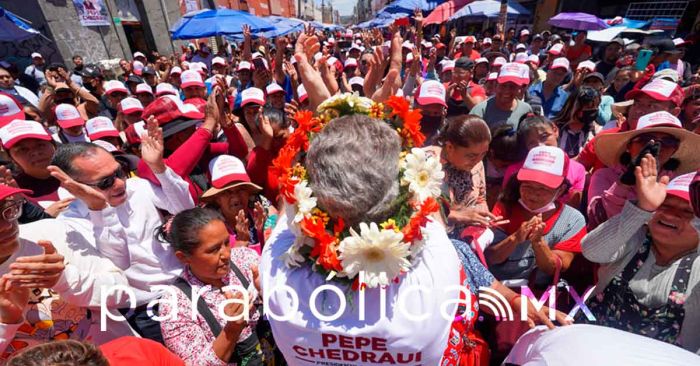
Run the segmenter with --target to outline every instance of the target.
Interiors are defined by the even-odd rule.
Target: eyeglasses
[[[86,183],[80,182],[86,185],[105,191],[113,187],[117,179],[125,180],[126,176],[125,171],[124,173],[123,169],[121,165],[113,174],[102,179],[96,183]]]
[[[661,149],[671,149],[675,150],[679,148],[680,142],[677,138],[669,136],[665,137],[658,137],[653,135],[645,134],[635,136],[630,142],[642,145],[646,145],[652,140],[661,144]]]
[[[17,220],[21,216],[22,212],[22,208],[25,201],[24,199],[15,200],[7,201],[7,203],[0,208],[0,215],[5,221],[10,222]]]

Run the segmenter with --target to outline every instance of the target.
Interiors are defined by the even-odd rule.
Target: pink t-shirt
[[[566,203],[571,198],[571,194],[574,193],[583,192],[585,186],[586,174],[585,167],[581,164],[574,160],[569,160],[569,169],[566,177],[572,185],[571,189],[565,194],[560,197],[559,202]],[[502,187],[505,188],[511,177],[518,172],[525,162],[520,162],[510,165],[505,172]]]

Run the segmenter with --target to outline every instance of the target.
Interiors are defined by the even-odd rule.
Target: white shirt
[[[650,338],[616,329],[593,325],[577,324],[549,330],[544,326],[539,326],[529,331],[519,339],[504,362],[511,363],[522,366],[588,366],[592,365],[679,366],[700,365],[700,357],[679,347]]]
[[[152,285],[169,285],[181,273],[182,267],[167,243],[162,243],[155,238],[155,231],[163,222],[159,209],[175,214],[195,206],[189,192],[189,184],[173,172],[169,167],[163,174],[155,174],[162,187],[157,187],[146,180],[139,178],[131,178],[126,181],[127,201],[118,207],[109,207],[101,211],[92,211],[80,200],[74,201],[67,210],[57,218],[66,222],[69,227],[85,236],[94,236],[96,248],[102,255],[112,260],[116,266],[124,270],[136,296],[137,305],[143,305],[158,297],[158,293],[152,293],[150,289]]]
[[[32,77],[33,78],[40,84],[38,85],[42,85],[46,84],[46,79],[45,75],[43,71],[33,64],[31,64],[25,68],[25,74]]]
[[[35,290],[30,297],[30,302],[24,310],[24,320],[17,324],[0,324],[0,354],[17,351],[10,342],[16,340],[28,343],[29,346],[50,341],[55,336],[67,331],[72,331],[70,339],[87,339],[100,344],[118,337],[133,334],[126,322],[119,323],[108,321],[105,332],[100,331],[100,317],[101,289],[119,285],[128,287],[128,282],[124,272],[115,266],[110,260],[103,257],[89,244],[93,237],[84,237],[74,232],[69,232],[62,222],[54,219],[47,219],[19,226],[20,247],[10,258],[0,265],[0,275],[9,272],[9,267],[19,257],[43,254],[43,248],[37,245],[38,240],[49,240],[60,254],[64,256],[65,269],[57,284],[50,290]],[[127,297],[126,293],[114,291],[107,297],[105,307],[116,308],[125,303]]]
[[[61,139],[59,134],[62,134],[65,139],[66,139],[68,143],[79,142],[90,142],[90,140],[86,133],[83,131],[82,135],[77,136],[73,136],[63,133],[60,130],[59,132],[52,134],[52,139],[58,143],[64,143]]]
[[[365,290],[365,308],[366,320],[359,320],[359,294],[336,282],[326,282],[324,277],[316,273],[307,265],[289,270],[279,258],[294,243],[295,235],[288,229],[286,217],[281,217],[263,251],[260,267],[263,292],[269,299],[266,309],[276,342],[289,365],[314,365],[321,363],[352,365],[398,364],[399,357],[407,364],[438,365],[447,345],[449,331],[456,309],[452,303],[446,306],[446,313],[451,315],[450,321],[441,316],[440,305],[459,298],[457,291],[446,290],[450,286],[459,284],[461,263],[442,225],[431,220],[426,227],[428,240],[410,272],[399,277],[401,281],[386,288],[386,316],[380,317],[380,289],[374,288]],[[336,321],[320,321],[310,310],[310,296],[315,289],[324,284],[335,286],[344,292],[343,297],[349,296],[345,310]],[[339,308],[339,296],[330,291],[323,291],[316,299],[317,309],[324,315],[333,315]],[[286,285],[295,290],[299,299],[298,310],[294,307],[290,297],[283,291],[272,290]],[[411,315],[429,314],[425,320],[409,319],[399,306]],[[271,318],[270,312],[280,316],[289,314],[291,321],[279,321]],[[415,285],[425,286],[426,290],[409,292],[408,288]],[[367,339],[375,339],[371,345],[366,344]]]

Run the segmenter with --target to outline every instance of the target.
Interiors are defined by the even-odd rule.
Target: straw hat
[[[700,136],[683,128],[680,121],[673,115],[665,111],[661,111],[645,115],[639,119],[636,130],[617,133],[605,134],[600,135],[595,138],[595,150],[599,158],[606,166],[610,167],[615,166],[620,164],[620,157],[627,149],[628,144],[630,140],[639,135],[656,132],[668,134],[678,139],[680,143],[678,149],[672,157],[679,161],[679,166],[675,171],[678,175],[696,170],[700,167],[700,154],[697,153],[697,147],[700,146]]]

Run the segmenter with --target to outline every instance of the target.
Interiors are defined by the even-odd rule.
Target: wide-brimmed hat
[[[599,158],[606,166],[611,167],[620,164],[620,157],[626,150],[630,140],[639,135],[656,132],[668,134],[678,139],[680,143],[678,148],[672,157],[679,161],[679,167],[674,171],[679,174],[686,173],[700,168],[700,154],[697,153],[697,147],[700,146],[700,136],[683,128],[680,121],[673,115],[665,111],[660,111],[643,116],[639,119],[636,130],[617,133],[605,134],[596,137],[595,142],[595,150]]]
[[[235,188],[244,187],[249,189],[256,193],[263,189],[259,186],[252,183],[241,160],[233,156],[227,155],[220,155],[213,159],[209,164],[209,169],[213,186],[202,195],[202,199],[210,198],[215,196],[224,191]]]

